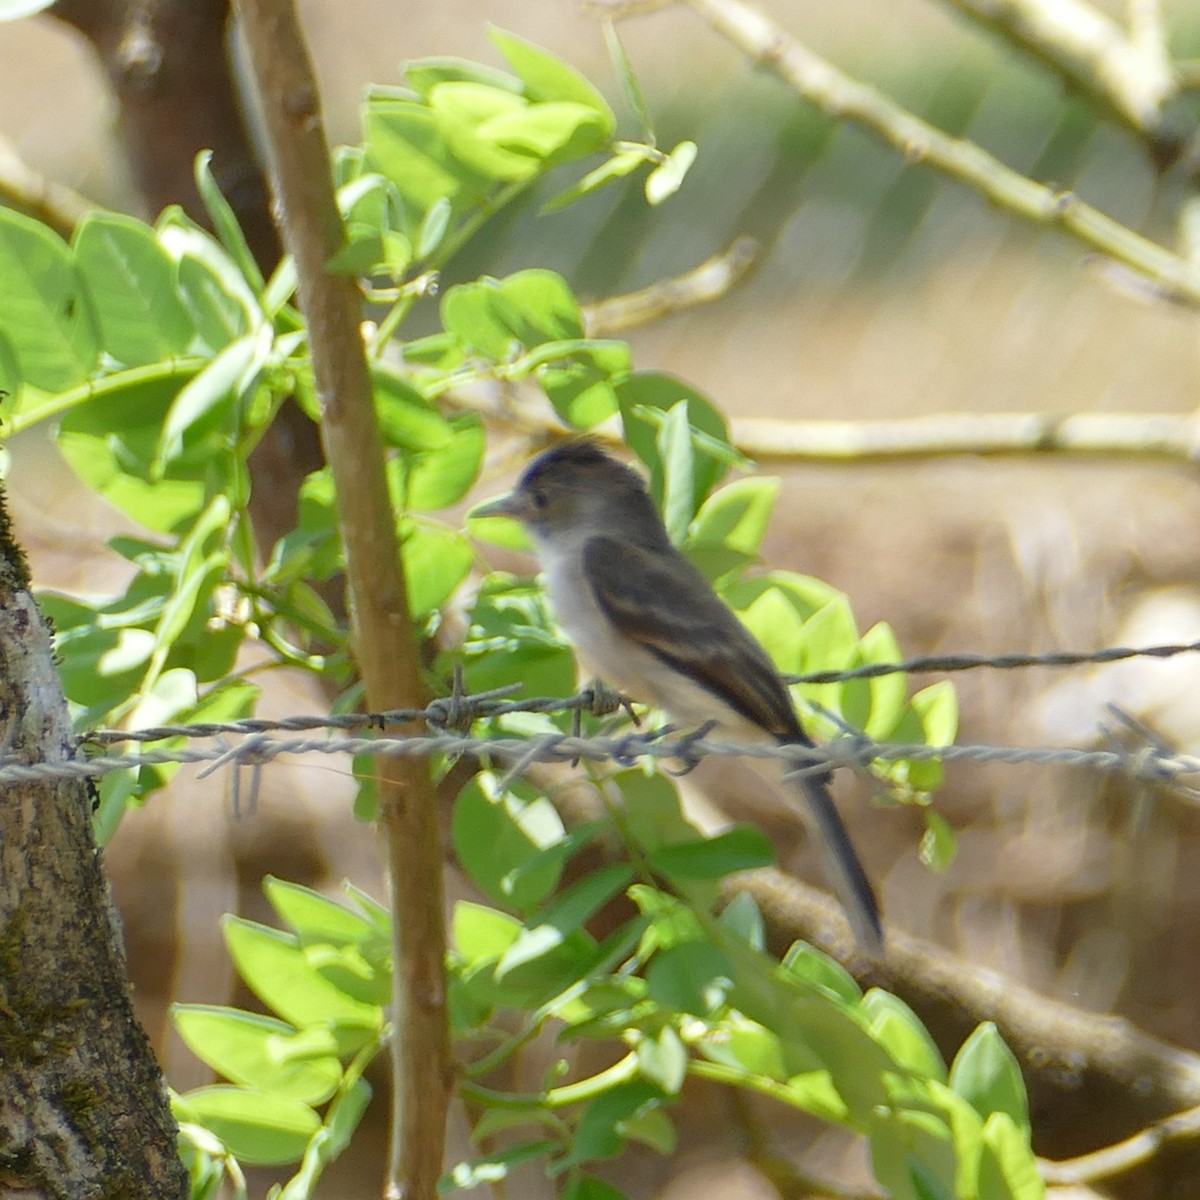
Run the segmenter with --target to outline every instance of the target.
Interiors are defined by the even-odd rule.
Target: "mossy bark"
[[[160,1070],[131,1005],[119,928],[92,833],[90,793],[84,779],[48,779],[40,782],[0,785],[0,1194],[75,1200],[187,1197],[189,1188]],[[60,763],[72,758],[74,741],[54,660],[50,633],[33,600],[23,556],[13,542],[0,492],[0,755],[18,761]]]

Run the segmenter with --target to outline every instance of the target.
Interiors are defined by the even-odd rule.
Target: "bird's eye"
[[[544,491],[540,489],[533,489],[530,494],[530,499],[532,504],[535,509],[540,510],[545,509],[547,502],[547,497]]]

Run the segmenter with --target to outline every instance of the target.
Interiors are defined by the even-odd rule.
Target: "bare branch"
[[[291,0],[239,0],[238,8],[264,113],[284,242],[297,263],[300,305],[307,320],[318,393],[323,407],[322,442],[335,482],[355,622],[354,641],[369,703],[380,708],[411,706],[424,702],[417,647],[409,613],[360,323],[359,295],[351,279],[326,273],[325,265],[343,242],[315,76]],[[386,1196],[433,1200],[442,1165],[451,1070],[445,1001],[442,854],[435,795],[425,763],[416,759],[379,763],[379,798],[391,877],[394,938],[392,1061],[394,1114]]]
[[[1039,1159],[1039,1171],[1044,1181],[1052,1185],[1069,1186],[1094,1183],[1110,1179],[1144,1164],[1172,1143],[1193,1142],[1200,1138],[1200,1107],[1175,1114],[1144,1129],[1128,1139],[1094,1152],[1067,1160],[1053,1161]]]
[[[584,308],[585,327],[589,337],[606,337],[630,328],[646,325],[681,311],[722,298],[745,280],[758,263],[761,247],[752,237],[737,237],[729,247],[686,273],[659,281],[643,289],[591,303]]]
[[[1176,93],[1177,86],[1154,0],[1138,0],[1131,6],[1129,34],[1109,16],[1083,0],[948,0],[955,8],[1031,54],[1148,142],[1159,162],[1165,165],[1182,150],[1182,140],[1165,135],[1162,127],[1163,107]]]
[[[52,228],[65,239],[69,240],[76,224],[86,212],[95,209],[98,205],[65,185],[55,182],[34,169],[25,162],[8,139],[0,138],[0,197],[7,204],[20,209]]]
[[[776,72],[796,93],[832,118],[852,120],[877,134],[914,163],[924,163],[968,185],[995,204],[1034,223],[1060,228],[1096,251],[1150,278],[1165,294],[1193,305],[1200,304],[1200,266],[1149,240],[1079,199],[1073,192],[1045,186],[1017,172],[974,143],[951,136],[913,115],[882,93],[844,74],[743,0],[686,0],[716,31],[742,49],[747,56]]]
[[[1061,1093],[1069,1090],[1084,1106],[1102,1096],[1111,1116],[1119,1096],[1122,1109],[1145,1121],[1200,1105],[1200,1056],[1147,1035],[1122,1018],[1088,1012],[1041,995],[991,971],[980,970],[943,949],[894,929],[889,929],[887,958],[871,965],[856,958],[846,924],[835,900],[778,870],[748,872],[730,880],[726,891],[748,890],[757,903],[779,948],[800,937],[851,967],[857,975],[903,996],[928,1026],[948,1029],[956,1042],[981,1021],[994,1021],[1031,1078]]]
[[[768,418],[732,418],[730,439],[742,452],[759,461],[865,461],[944,457],[950,455],[1024,455],[1054,453],[1178,459],[1190,463],[1200,455],[1200,419],[1194,414],[1149,413],[1080,413],[1061,415],[1046,413],[946,413],[933,415],[873,421],[787,420]]]

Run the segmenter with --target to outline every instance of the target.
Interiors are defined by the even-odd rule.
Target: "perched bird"
[[[798,722],[787,687],[765,650],[716,594],[706,579],[673,544],[640,476],[589,440],[563,443],[532,460],[512,493],[476,509],[473,516],[508,516],[521,522],[531,537],[557,617],[589,667],[635,699],[661,706],[676,722],[698,725],[716,719],[720,732],[738,740],[813,745]],[[881,952],[883,937],[877,900],[828,791],[828,773],[795,776],[789,784],[803,794],[802,814],[816,837],[826,871],[839,896],[859,943],[871,953]]]

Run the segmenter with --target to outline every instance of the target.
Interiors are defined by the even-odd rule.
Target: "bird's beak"
[[[528,515],[529,507],[526,499],[517,492],[513,492],[473,508],[468,514],[468,518],[507,517],[522,521]]]

